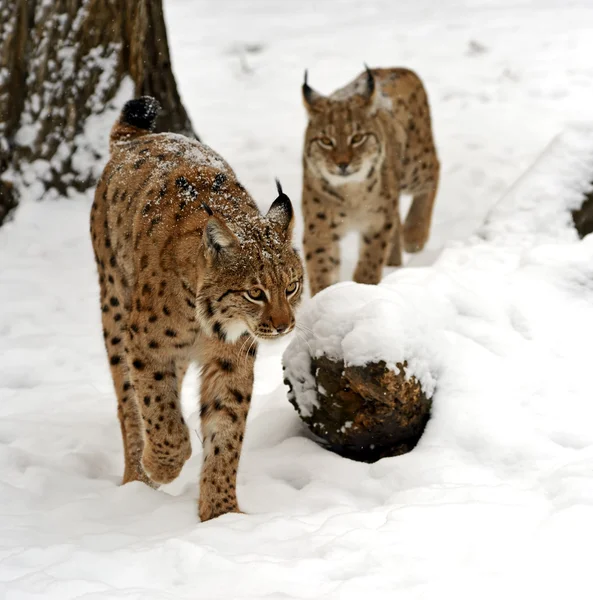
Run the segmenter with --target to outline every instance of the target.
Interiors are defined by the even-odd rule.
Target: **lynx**
[[[350,229],[361,232],[360,256],[354,274],[354,281],[371,284],[379,282],[384,265],[397,266],[402,265],[402,239],[405,252],[416,252],[422,249],[427,241],[439,175],[439,165],[433,140],[427,95],[418,75],[407,69],[368,69],[345,87],[325,98],[307,84],[307,73],[302,89],[304,102],[309,118],[305,136],[303,158],[303,180],[304,249],[311,295],[338,281],[340,261],[339,242]],[[399,213],[399,197],[401,192],[412,194],[413,200],[402,230]]]
[[[252,390],[257,341],[284,336],[295,327],[294,312],[301,296],[303,273],[301,261],[291,242],[294,218],[291,203],[278,184],[278,196],[264,217],[226,162],[207,146],[178,134],[151,134],[159,108],[154,98],[144,97],[127,102],[110,135],[110,159],[98,183],[91,213],[91,233],[99,277],[105,343],[117,397],[125,460],[123,483],[139,480],[154,487],[175,480],[191,453],[189,432],[180,409],[180,386],[189,363],[196,360],[201,366],[201,428],[204,449],[198,513],[202,521],[239,509],[236,494],[236,478]]]

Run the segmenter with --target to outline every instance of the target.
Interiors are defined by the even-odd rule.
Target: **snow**
[[[591,141],[593,134],[593,127],[590,123],[571,127],[557,136],[537,161],[511,188],[490,212],[485,224],[478,232],[482,238],[500,243],[528,246],[559,240],[574,241],[577,237],[576,231],[569,226],[572,221],[571,211],[580,208],[585,194],[593,189],[593,148]]]
[[[313,87],[326,95],[356,77],[365,61],[371,66],[406,66],[418,71],[428,89],[443,172],[429,248],[359,301],[370,323],[375,293],[382,310],[401,309],[393,324],[410,335],[389,346],[392,356],[414,353],[418,360],[411,368],[434,383],[433,416],[418,447],[410,454],[369,465],[346,460],[322,449],[306,435],[282,385],[281,356],[289,340],[263,348],[257,358],[255,390],[238,481],[239,500],[245,513],[199,524],[196,507],[201,449],[197,433],[192,438],[194,453],[178,480],[159,492],[138,484],[118,486],[124,466],[113,391],[102,344],[97,283],[88,231],[89,197],[40,203],[23,201],[13,220],[0,231],[0,599],[259,599],[403,599],[592,598],[589,543],[593,533],[593,440],[590,377],[593,276],[593,241],[574,239],[564,225],[591,159],[590,129],[570,130],[554,142],[524,177],[520,176],[560,132],[577,120],[593,122],[590,22],[593,12],[590,2],[557,0],[417,0],[413,3],[372,0],[361,2],[168,0],[165,4],[174,66],[186,106],[202,139],[225,158],[264,210],[274,200],[273,177],[278,176],[296,208],[298,241],[303,227],[299,209],[300,154],[306,116],[300,98],[303,69],[309,67]],[[188,422],[197,427],[194,396],[196,372],[191,371],[184,387],[183,403]],[[370,357],[374,342],[354,332],[353,343],[338,349],[356,357],[356,344]],[[354,251],[348,247],[346,267],[353,265]]]

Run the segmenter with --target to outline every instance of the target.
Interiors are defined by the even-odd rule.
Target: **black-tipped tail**
[[[156,121],[161,108],[157,100],[150,96],[144,96],[128,101],[124,106],[118,120],[113,127],[111,133],[111,142],[130,141],[136,137],[150,132],[154,130]]]
[[[153,131],[155,126],[156,120],[161,108],[157,100],[150,96],[144,96],[128,101],[123,108],[120,119],[120,123],[129,125],[144,130]]]

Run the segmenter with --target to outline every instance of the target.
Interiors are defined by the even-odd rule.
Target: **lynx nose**
[[[337,164],[342,174],[345,174],[348,168],[349,164],[348,162],[341,162]]]
[[[280,335],[288,331],[291,325],[291,321],[288,315],[287,317],[273,318],[271,320],[271,325],[276,334]]]

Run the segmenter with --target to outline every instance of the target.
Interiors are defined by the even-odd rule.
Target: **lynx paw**
[[[198,511],[201,523],[228,513],[234,513],[245,514],[239,508],[236,499],[232,501],[228,501],[222,498],[214,499],[206,499],[203,501],[201,497],[198,506]]]
[[[428,238],[428,232],[416,227],[404,227],[403,235],[404,243],[404,248],[407,253],[415,253],[421,251],[424,247]]]
[[[151,481],[160,484],[164,484],[169,483],[177,478],[185,463],[191,455],[191,447],[190,443],[182,440],[176,447],[173,444],[159,448],[149,443],[146,444],[144,450],[142,458],[142,465],[147,475]]]
[[[155,483],[148,477],[143,468],[139,463],[134,469],[129,469],[127,467],[122,481],[122,485],[132,482],[139,481],[155,489],[159,486]]]
[[[218,478],[211,473],[203,475],[198,506],[199,517],[202,522],[212,519],[227,513],[243,513],[239,508],[236,496],[236,490],[234,484],[228,484],[222,477]]]

